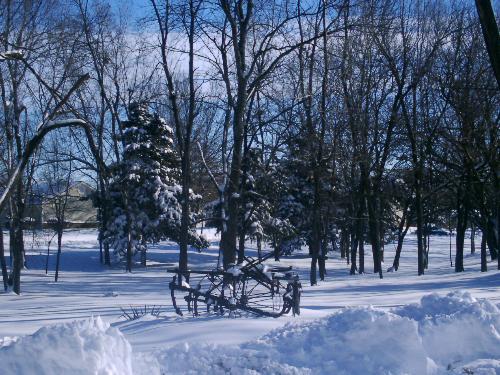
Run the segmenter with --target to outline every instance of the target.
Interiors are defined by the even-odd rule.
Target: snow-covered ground
[[[450,266],[448,237],[432,236],[429,268],[424,276],[416,276],[416,237],[410,234],[405,243],[398,272],[385,273],[382,281],[373,273],[349,276],[349,266],[334,253],[327,262],[328,278],[318,286],[308,287],[309,260],[305,253],[297,253],[281,260],[281,265],[292,265],[301,275],[303,286],[300,317],[262,318],[245,317],[235,318],[214,316],[178,317],[171,306],[168,285],[171,277],[165,269],[174,266],[177,258],[177,249],[174,243],[163,243],[150,249],[147,269],[137,267],[132,274],[126,274],[121,266],[109,270],[99,264],[99,255],[95,232],[70,230],[65,234],[59,283],[53,281],[55,254],[50,256],[49,275],[45,275],[46,237],[26,237],[28,269],[22,275],[22,295],[0,294],[0,374],[102,374],[209,373],[342,374],[500,374],[500,272],[496,270],[496,261],[488,264],[490,272],[480,273],[480,252],[465,257],[465,272],[456,274]],[[214,268],[217,262],[217,236],[212,232],[208,232],[213,245],[208,251],[190,253],[190,265]],[[131,305],[161,306],[160,317],[146,316],[134,321],[125,321],[121,309]],[[387,245],[384,270],[392,265],[394,245]],[[372,271],[370,252],[367,246],[366,271]],[[255,254],[255,248],[249,242],[248,253]]]

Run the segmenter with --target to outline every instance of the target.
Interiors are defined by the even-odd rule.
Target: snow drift
[[[467,292],[456,292],[443,297],[434,294],[424,296],[418,304],[405,306],[394,311],[398,315],[412,319],[417,322],[422,343],[428,354],[438,365],[451,367],[456,364],[487,358],[500,359],[500,309],[489,301],[474,298]],[[497,371],[500,373],[500,366]]]
[[[119,330],[110,327],[99,318],[42,328],[33,335],[12,340],[0,349],[0,362],[3,366],[3,374],[137,374],[262,374],[407,375],[456,375],[461,374],[500,375],[500,308],[486,300],[477,300],[467,293],[454,292],[444,296],[432,294],[423,297],[419,303],[387,311],[366,307],[344,309],[328,317],[305,323],[299,321],[270,332],[257,340],[236,346],[201,344],[185,344],[147,354],[133,353],[129,344]]]
[[[91,374],[102,375],[132,375],[132,351],[131,346],[119,330],[110,326],[98,317],[81,321],[44,327],[40,329],[32,335],[23,337],[8,345],[0,348],[0,355],[1,373],[5,375],[46,375],[62,374],[83,375]]]
[[[307,323],[292,323],[271,332],[258,340],[235,347],[203,345],[180,345],[156,354],[165,373],[192,374],[207,372],[215,374],[303,374],[368,375],[479,374],[500,375],[500,309],[486,300],[477,300],[467,293],[451,293],[446,296],[430,295],[423,297],[418,304],[406,306],[389,312],[369,307],[345,309],[328,317]]]

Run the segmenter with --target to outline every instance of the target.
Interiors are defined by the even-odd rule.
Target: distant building
[[[24,220],[28,227],[40,228],[49,226],[57,220],[56,211],[56,205],[57,199],[65,197],[65,183],[63,188],[59,189],[46,183],[42,182],[34,185],[31,192],[28,197],[24,214]],[[92,195],[95,190],[92,186],[85,182],[81,181],[71,182],[68,192],[68,196],[64,212],[66,227],[97,227],[97,209],[93,206]],[[0,215],[0,219],[8,225],[8,210]]]

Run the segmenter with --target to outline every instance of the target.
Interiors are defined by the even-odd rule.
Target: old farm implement
[[[246,257],[244,263],[232,266],[227,269],[203,270],[191,269],[185,272],[180,272],[178,268],[167,270],[175,275],[169,285],[171,293],[172,303],[177,314],[183,316],[183,310],[195,316],[199,315],[201,310],[220,314],[229,313],[246,312],[259,316],[278,317],[291,312],[295,315],[300,313],[300,302],[301,286],[297,273],[293,271],[291,267],[277,267],[265,265],[264,261],[270,258],[271,254],[260,259]]]

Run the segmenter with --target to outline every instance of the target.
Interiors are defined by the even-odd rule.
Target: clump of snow
[[[228,269],[227,270],[226,272],[230,274],[232,274],[232,276],[236,277],[242,274],[242,272],[240,268],[234,265]]]
[[[333,315],[310,322],[291,323],[271,332],[259,339],[236,347],[207,345],[181,345],[156,353],[162,373],[191,374],[202,372],[217,374],[327,374],[346,375],[350,374],[385,375],[500,374],[500,309],[486,300],[477,300],[468,294],[455,292],[446,296],[430,295],[423,297],[420,303],[389,311],[368,307],[344,309]]]
[[[305,324],[289,324],[282,328],[271,332],[257,341],[245,345],[244,347],[264,351],[272,357],[297,367],[303,367],[311,369],[312,373],[345,375],[350,374],[378,375],[385,374],[425,374],[427,370],[427,360],[425,352],[420,343],[416,321],[369,307],[363,308],[346,309],[337,314]]]
[[[11,344],[16,341],[17,341],[18,338],[17,337],[13,337],[5,336],[7,337],[0,338],[0,348],[7,346]]]
[[[303,375],[311,374],[310,369],[302,369],[274,360],[266,353],[259,350],[245,350],[238,347],[204,344],[196,344],[192,345],[185,343],[156,354],[161,365],[161,374],[185,374],[242,375],[272,374],[291,375]]]
[[[6,375],[25,374],[36,374],[40,375],[61,374],[84,375],[88,374],[125,375],[132,375],[132,351],[131,346],[119,330],[102,321],[100,317],[80,321],[44,327],[40,329],[32,335],[22,337],[7,346],[0,348],[0,359],[2,374]]]
[[[440,365],[445,366],[488,358],[500,359],[500,309],[487,300],[474,298],[467,292],[452,292],[445,296],[433,294],[422,297],[420,303],[406,306],[393,311],[397,314],[412,319],[418,322],[420,337],[429,357]]]

